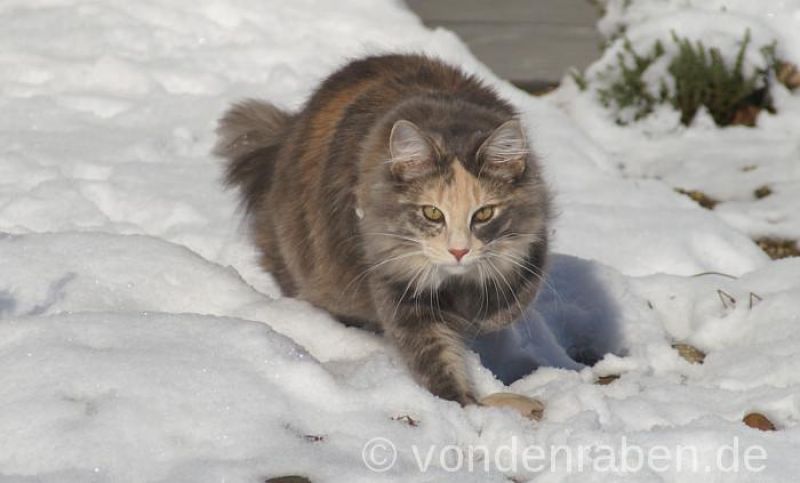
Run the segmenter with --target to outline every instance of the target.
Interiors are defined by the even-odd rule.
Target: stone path
[[[595,29],[598,13],[597,8],[586,0],[406,0],[409,7],[421,17],[425,24],[432,27],[441,26],[455,32],[467,43],[476,56],[501,76],[521,85],[534,87],[558,82],[571,67],[583,68],[599,56],[600,39]]]

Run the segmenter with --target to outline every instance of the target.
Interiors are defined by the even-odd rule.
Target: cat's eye
[[[440,223],[444,221],[444,216],[442,212],[437,207],[430,205],[424,205],[422,208],[422,212],[425,218],[430,221]]]
[[[495,212],[495,207],[488,205],[481,208],[474,213],[473,218],[473,222],[480,223],[486,222],[490,220],[494,216]]]

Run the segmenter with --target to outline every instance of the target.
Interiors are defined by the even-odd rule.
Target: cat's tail
[[[240,191],[243,206],[249,214],[257,207],[264,194],[268,191],[276,157],[292,121],[292,115],[267,102],[250,99],[234,104],[219,121],[217,131],[218,138],[213,153],[227,160],[225,184],[230,187],[237,186]]]

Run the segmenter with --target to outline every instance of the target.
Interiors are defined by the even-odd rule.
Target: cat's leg
[[[444,399],[455,401],[463,405],[477,403],[467,375],[464,356],[466,349],[461,336],[445,322],[441,320],[441,314],[424,313],[430,311],[408,307],[398,311],[386,328],[386,332],[399,350],[415,378],[433,394]]]

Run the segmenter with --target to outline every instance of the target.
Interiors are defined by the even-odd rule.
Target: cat
[[[466,405],[478,401],[465,370],[465,342],[479,334],[500,329],[514,322],[535,298],[546,264],[551,199],[537,160],[514,109],[477,78],[427,56],[395,54],[369,57],[350,62],[322,82],[299,113],[290,113],[257,99],[234,104],[219,121],[216,154],[227,160],[226,184],[239,188],[263,269],[272,273],[285,296],[297,297],[324,309],[344,323],[383,333],[397,348],[416,380],[437,396]]]

